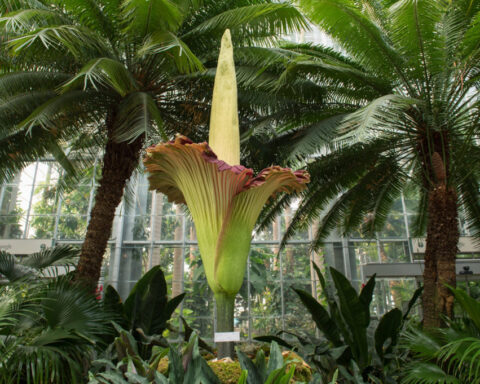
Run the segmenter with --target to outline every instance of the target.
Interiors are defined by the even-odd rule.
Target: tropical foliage
[[[301,0],[300,5],[307,15],[334,43],[335,48],[312,44],[286,44],[275,59],[266,52],[260,58],[267,68],[283,66],[283,71],[274,86],[307,78],[324,87],[326,103],[282,126],[275,142],[281,144],[289,162],[306,161],[313,181],[305,192],[284,241],[319,218],[320,224],[313,242],[313,248],[317,248],[331,231],[338,227],[343,234],[361,228],[370,238],[383,228],[391,208],[402,192],[410,191],[419,199],[412,236],[427,234],[424,277],[424,321],[427,326],[440,325],[440,314],[452,315],[454,297],[444,284],[455,285],[455,260],[458,238],[458,210],[463,209],[472,234],[479,235],[480,217],[478,167],[478,135],[479,105],[478,80],[480,48],[478,44],[480,2],[468,0],[452,1],[405,1]],[[291,201],[284,195],[265,216],[267,220]]]
[[[2,33],[2,58],[5,62],[0,79],[0,93],[2,100],[0,174],[1,180],[17,171],[29,161],[50,152],[71,174],[75,169],[65,154],[64,148],[78,156],[90,149],[90,155],[100,146],[104,152],[102,174],[77,270],[77,277],[92,287],[98,282],[102,260],[116,208],[120,202],[126,182],[137,165],[142,147],[176,132],[188,133],[207,124],[211,85],[209,72],[199,76],[217,58],[219,38],[226,28],[230,28],[238,45],[250,45],[256,42],[268,44],[279,34],[300,29],[306,25],[303,16],[289,3],[265,0],[249,1],[188,1],[106,0],[85,3],[79,0],[4,1],[0,6]],[[196,77],[183,76],[193,72],[199,73]]]
[[[412,359],[404,368],[401,383],[410,384],[416,383],[425,384],[434,383],[445,384],[480,383],[480,368],[477,356],[480,350],[480,303],[471,297],[463,290],[451,288],[456,299],[463,312],[461,317],[449,322],[447,329],[423,330],[412,328],[406,333],[403,339],[404,347],[411,351]]]
[[[21,279],[26,280],[37,279],[41,277],[51,277],[66,273],[72,270],[78,258],[78,250],[70,245],[61,245],[56,247],[45,249],[39,252],[34,253],[27,256],[18,257],[5,251],[0,251],[0,273],[11,282],[16,281]]]
[[[417,290],[411,300],[404,314],[400,309],[395,308],[384,314],[374,326],[371,322],[370,305],[372,301],[375,285],[375,276],[371,277],[358,294],[355,289],[345,276],[333,268],[328,268],[335,290],[331,290],[318,267],[314,266],[322,288],[323,299],[327,304],[320,303],[308,292],[293,288],[310,314],[317,327],[324,339],[318,340],[301,336],[293,332],[284,332],[289,336],[295,336],[301,344],[296,347],[306,360],[317,368],[316,382],[327,383],[335,377],[339,383],[354,383],[377,382],[384,383],[395,382],[395,377],[399,375],[394,354],[400,354],[396,348],[406,319],[422,290]],[[292,344],[276,336],[265,336],[255,338],[261,341],[276,340],[284,346],[290,348],[294,348]]]
[[[167,328],[167,324],[175,310],[185,296],[185,292],[169,300],[167,294],[167,284],[163,272],[157,265],[144,275],[135,285],[124,303],[115,289],[111,286],[107,287],[103,301],[104,308],[112,313],[116,313],[118,317],[116,321],[130,332],[138,344],[136,348],[141,357],[146,358],[151,355],[153,345],[160,345],[167,346],[169,342],[163,337],[163,333]]]
[[[108,344],[108,335],[113,332],[110,322],[111,314],[102,310],[101,305],[91,294],[72,282],[70,278],[64,276],[45,282],[41,281],[25,283],[18,282],[2,288],[0,294],[0,375],[3,383],[81,383],[92,358]]]
[[[288,359],[285,360],[277,343],[273,341],[270,347],[270,353],[267,364],[263,350],[259,348],[254,361],[250,360],[243,352],[237,349],[237,353],[242,370],[247,372],[246,377],[246,384],[262,384],[267,383],[276,384],[289,383],[292,379],[295,373],[295,365],[290,363]]]

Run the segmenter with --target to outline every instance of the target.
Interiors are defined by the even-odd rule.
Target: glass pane
[[[252,338],[259,336],[269,335],[273,335],[282,330],[282,320],[280,316],[276,317],[252,317],[252,328],[251,332],[252,334]]]
[[[85,235],[87,223],[87,216],[62,216],[59,218],[58,235],[58,239],[83,240]]]
[[[31,216],[29,220],[29,227],[27,235],[27,238],[45,239],[49,239],[53,238],[54,234],[55,224],[55,216],[51,215],[44,215],[42,216]]]
[[[31,214],[37,215],[52,214],[56,214],[57,210],[58,200],[58,194],[56,188],[48,185],[35,186],[31,210]]]
[[[17,185],[15,186],[5,186],[3,192],[3,199],[1,202],[0,210],[0,214],[4,215],[11,214],[19,214],[28,209],[28,195],[31,190],[29,186],[26,190]]]
[[[166,216],[153,216],[154,224],[153,240],[157,241],[166,240],[172,241],[170,240],[183,241],[182,224],[182,216],[172,215]]]
[[[274,281],[265,283],[262,290],[257,290],[251,293],[251,316],[254,318],[268,318],[281,317],[282,313],[282,293],[281,283],[278,281]]]
[[[59,166],[54,162],[39,162],[38,166],[36,178],[36,185],[53,185],[57,183],[59,178]]]
[[[277,248],[266,246],[258,246],[252,245],[250,253],[250,279],[252,287],[251,288],[252,290],[262,291],[260,287],[263,281],[275,281],[280,280],[280,259],[277,253]]]
[[[122,247],[119,267],[118,276],[118,290],[122,298],[123,297],[127,297],[129,293],[135,284],[141,277],[147,269],[148,263],[149,250],[148,247],[142,246],[130,246],[126,247]]]
[[[310,279],[310,254],[308,245],[301,244],[293,246],[289,245],[281,251],[283,266],[283,273],[284,279],[295,279],[297,278]]]
[[[279,235],[280,235],[278,231],[279,220],[277,218],[272,224],[271,222],[267,228],[263,230],[258,232],[254,232],[254,241],[269,241],[267,240],[279,241]]]
[[[1,216],[0,214],[0,239],[17,239],[22,238],[25,225],[25,218],[20,215],[7,215]]]
[[[403,214],[392,214],[388,216],[387,221],[383,229],[379,234],[380,238],[406,238],[405,222]]]
[[[372,263],[379,262],[379,257],[377,249],[377,245],[376,241],[372,242],[350,242],[349,245],[350,253],[354,252],[356,260],[359,265],[363,265],[368,263]]]
[[[150,225],[151,216],[124,216],[123,230],[124,234],[124,241],[129,241],[146,240],[150,239],[150,234],[151,230]]]
[[[65,215],[69,214],[70,215],[76,214],[85,215],[88,213],[88,209],[90,197],[91,187],[89,186],[77,186],[73,189],[65,192],[63,195],[61,210],[61,213]]]
[[[410,260],[408,245],[408,242],[388,242],[380,241],[379,246],[380,254],[382,262],[409,262]]]

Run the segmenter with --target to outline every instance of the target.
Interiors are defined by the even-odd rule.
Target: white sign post
[[[224,342],[235,342],[240,341],[240,332],[236,331],[238,332],[215,332],[214,337],[214,341],[215,343]]]

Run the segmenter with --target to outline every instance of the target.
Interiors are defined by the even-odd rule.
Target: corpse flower
[[[302,190],[309,179],[308,173],[275,166],[265,169],[255,176],[252,170],[240,165],[240,145],[237,106],[237,90],[230,32],[227,30],[223,36],[214,87],[210,125],[209,143],[194,143],[185,136],[177,136],[175,140],[148,148],[144,163],[149,174],[150,189],[156,190],[167,195],[169,201],[188,206],[195,225],[199,247],[208,283],[214,294],[217,306],[217,332],[233,332],[233,322],[234,300],[242,284],[254,226],[263,207],[269,198],[280,192],[289,193]],[[225,350],[223,343],[218,355],[232,355],[232,344]]]

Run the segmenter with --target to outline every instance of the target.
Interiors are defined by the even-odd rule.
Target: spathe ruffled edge
[[[278,166],[272,166],[264,169],[255,177],[253,170],[240,165],[231,165],[220,159],[217,156],[206,142],[200,143],[195,143],[187,137],[182,135],[177,135],[175,139],[166,143],[161,143],[147,148],[147,156],[144,160],[144,163],[150,172],[149,166],[151,162],[149,154],[160,153],[164,152],[170,145],[181,150],[187,147],[196,150],[206,162],[216,164],[218,172],[230,172],[247,177],[247,179],[243,186],[239,191],[240,192],[260,186],[266,182],[273,174],[283,173],[289,175],[291,179],[289,183],[284,185],[278,192],[284,192],[289,193],[301,191],[310,180],[310,177],[307,171],[303,170],[294,171],[289,168],[285,168]]]

